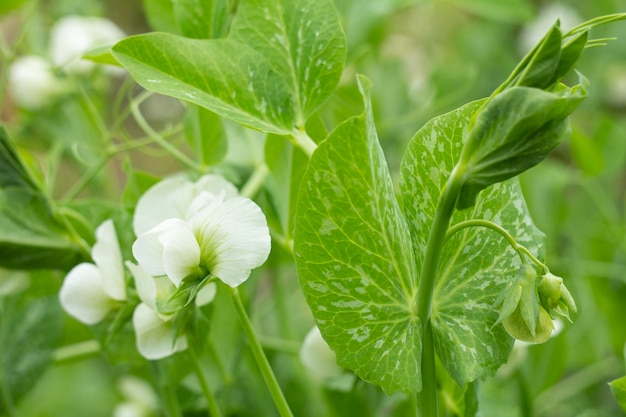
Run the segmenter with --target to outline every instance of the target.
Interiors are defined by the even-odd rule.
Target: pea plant
[[[345,68],[347,44],[339,14],[331,0],[263,0],[198,2],[182,0],[152,14],[172,30],[126,36],[120,33],[81,55],[83,64],[113,66],[126,73],[127,104],[118,101],[118,117],[130,117],[146,137],[104,135],[105,151],[61,197],[53,196],[49,178],[28,149],[15,144],[4,127],[0,132],[0,266],[6,269],[6,295],[0,299],[1,324],[0,415],[17,416],[19,403],[53,359],[80,361],[83,356],[101,355],[116,373],[141,379],[126,383],[127,402],[116,408],[115,415],[305,416],[348,415],[351,401],[358,401],[358,415],[429,416],[484,416],[480,386],[509,361],[516,341],[540,345],[577,317],[578,308],[567,282],[547,266],[543,233],[534,225],[517,176],[540,163],[571,134],[569,117],[586,99],[591,83],[574,68],[585,50],[608,42],[589,35],[595,27],[626,19],[626,14],[604,15],[563,31],[557,20],[491,95],[430,119],[409,140],[396,173],[391,170],[378,138],[372,93],[377,87],[365,75],[353,74],[361,97],[345,120],[327,121],[320,110],[337,91],[341,77],[352,76]],[[115,180],[103,173],[112,156],[144,150],[167,153],[179,167],[157,176],[143,172],[126,158],[122,191],[115,201],[93,198]],[[142,114],[141,105],[156,94],[171,97],[186,111],[184,127],[155,129]],[[72,348],[53,352],[66,317],[87,336]],[[242,171],[221,162],[232,145],[252,156],[253,164]],[[47,78],[48,95],[66,94],[76,77]],[[31,271],[30,286],[44,286],[49,297],[20,296],[26,278],[16,271]],[[610,384],[617,402],[626,408],[624,378]],[[276,338],[260,331],[264,315],[276,316]],[[312,329],[303,341],[292,323]],[[285,289],[297,284],[296,303]]]

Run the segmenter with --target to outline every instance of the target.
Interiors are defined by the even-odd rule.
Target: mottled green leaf
[[[520,267],[520,258],[500,235],[490,230],[472,228],[463,229],[450,237],[444,247],[434,295],[431,320],[437,354],[452,377],[461,384],[490,375],[507,359],[513,342],[501,325],[491,329],[499,314],[492,306],[507,283],[514,279]],[[434,218],[440,193],[459,157],[470,119],[482,101],[471,103],[459,109],[431,120],[412,139],[402,161],[400,183],[404,210],[410,227],[418,268],[421,268],[430,226]],[[534,254],[541,252],[542,233],[534,226],[530,218],[517,179],[487,187],[479,196],[474,208],[454,213],[451,224],[470,219],[487,219],[502,226]]]
[[[387,392],[401,391],[414,392],[421,389],[421,323],[416,313],[417,276],[409,231],[395,196],[391,177],[374,128],[367,80],[360,80],[366,103],[366,113],[342,124],[321,143],[313,155],[302,182],[297,207],[294,249],[301,286],[323,336],[337,355],[338,364],[351,369],[361,378],[381,386]]]
[[[113,49],[114,55],[142,86],[150,90],[192,102],[244,125],[269,133],[290,134],[304,125],[306,120],[333,92],[341,75],[345,58],[345,40],[337,14],[331,1],[305,0],[284,1],[276,0],[246,0],[240,5],[227,39],[196,40],[163,33],[155,33],[131,37],[118,43]]]

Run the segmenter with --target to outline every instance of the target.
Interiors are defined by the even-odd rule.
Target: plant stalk
[[[272,397],[281,417],[294,417],[275,376],[267,358],[257,337],[242,302],[237,288],[231,288],[232,296],[236,310],[240,320],[242,327],[247,338],[253,354]]]
[[[189,343],[189,354],[192,360],[195,373],[197,377],[201,387],[204,396],[207,401],[209,413],[210,417],[223,417],[216,399],[209,387],[208,383],[201,366],[199,359],[198,354],[193,343]]]
[[[463,176],[458,165],[453,171],[444,187],[438,203],[438,208],[430,232],[427,244],[424,261],[421,272],[417,298],[417,312],[422,324],[423,333],[421,370],[422,378],[422,390],[419,396],[418,407],[419,415],[424,417],[437,416],[437,386],[435,364],[435,358],[432,329],[430,322],[430,318],[432,307],[432,300],[443,246],[445,242],[449,225],[463,181]]]

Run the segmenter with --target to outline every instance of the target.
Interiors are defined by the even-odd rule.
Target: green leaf
[[[17,296],[0,299],[0,386],[0,390],[3,394],[0,398],[0,415],[12,415],[8,409],[13,405],[34,386],[50,362],[53,350],[61,334],[62,328],[62,312],[56,297],[32,298],[25,298]]]
[[[501,326],[492,327],[498,318],[498,312],[492,306],[503,290],[516,276],[521,264],[517,254],[500,235],[490,230],[479,228],[466,228],[449,237],[443,249],[438,278],[434,291],[431,321],[437,355],[453,378],[460,384],[491,375],[506,361],[514,342]],[[411,232],[418,269],[423,261],[429,230],[435,215],[439,196],[459,157],[472,115],[484,102],[479,100],[431,120],[418,131],[409,144],[401,165],[400,186],[404,210]],[[483,219],[492,221],[502,226],[521,244],[538,256],[542,251],[542,234],[531,222],[517,179],[488,187],[479,197],[474,208],[454,213],[451,224],[471,219]]]
[[[269,133],[290,134],[304,125],[306,120],[333,92],[341,75],[345,58],[345,40],[334,5],[328,0],[299,0],[284,2],[277,0],[249,0],[242,3],[233,22],[231,31],[227,39],[196,40],[163,33],[155,33],[131,37],[120,42],[113,49],[114,56],[142,86],[150,90],[194,103],[241,124]]]
[[[174,7],[173,0],[143,0],[143,6],[146,17],[149,24],[152,29],[159,31],[181,34],[180,28],[174,12]]]
[[[578,85],[571,88],[562,86],[558,91],[550,92],[528,87],[512,87],[490,99],[475,117],[458,165],[466,177],[457,205],[459,209],[469,208],[479,192],[487,186],[513,177],[541,162],[550,152],[566,138],[570,131],[568,115],[586,98],[586,85]]]
[[[558,20],[531,53],[531,58],[528,64],[519,75],[515,85],[522,86],[535,87],[541,89],[547,88],[554,83],[556,70],[559,66],[561,50],[561,41],[562,37]],[[578,56],[575,57],[571,56],[573,60],[572,64],[576,62]],[[569,58],[567,62],[572,61]]]
[[[609,383],[611,391],[614,397],[617,401],[624,412],[626,412],[626,375],[624,377],[614,380]]]
[[[360,86],[366,102],[366,113],[342,124],[321,143],[313,155],[301,184],[296,214],[294,249],[301,287],[323,336],[337,355],[337,364],[352,369],[360,377],[380,386],[388,393],[399,391],[414,392],[421,389],[421,323],[415,312],[417,288],[417,276],[410,235],[394,193],[391,177],[375,131],[369,95],[369,81],[360,78]]]
[[[225,156],[227,152],[227,141],[224,132],[222,121],[218,115],[204,108],[189,103],[185,123],[185,131],[188,142],[192,149],[194,154],[199,156],[200,161],[205,165],[213,165],[219,163]]]
[[[181,31],[182,35],[189,38],[202,39],[216,38],[221,36],[224,32],[228,21],[229,11],[228,0],[204,0],[200,1],[194,0],[170,0],[173,4],[173,9]]]
[[[56,216],[48,200],[27,170],[17,154],[4,129],[0,126],[0,267],[22,269],[50,268],[67,270],[78,263],[83,258],[84,254],[65,226]]]

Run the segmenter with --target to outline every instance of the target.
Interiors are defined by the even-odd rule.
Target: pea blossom
[[[82,263],[73,268],[66,277],[60,291],[60,302],[64,309],[71,315],[85,324],[94,324],[100,321],[115,307],[118,302],[126,300],[124,272],[120,247],[112,220],[107,220],[96,229],[96,242],[91,252],[94,263]]]
[[[270,250],[270,235],[263,212],[252,200],[236,195],[236,188],[223,178],[215,175],[208,175],[193,183],[178,177],[165,180],[147,191],[138,203],[134,221],[134,227],[138,237],[133,246],[133,253],[140,266],[152,276],[167,276],[177,288],[186,277],[202,277],[210,275],[233,287],[240,285],[248,278],[252,269],[261,265],[268,257]]]

